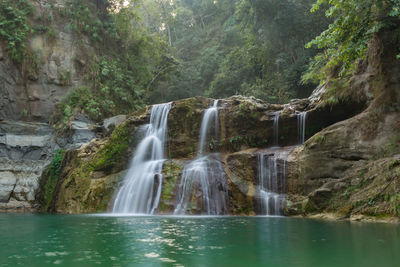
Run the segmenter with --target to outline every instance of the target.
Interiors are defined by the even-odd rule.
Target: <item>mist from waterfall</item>
[[[218,153],[209,154],[205,154],[207,149],[207,142],[212,138],[218,139],[219,122],[218,115],[218,100],[215,100],[212,106],[205,111],[203,116],[200,131],[198,154],[196,159],[185,165],[181,177],[177,199],[177,203],[174,212],[177,215],[185,215],[189,208],[192,212],[203,213],[210,215],[219,215],[227,213],[227,207],[226,203],[227,195],[227,187],[225,174],[220,161],[220,157]],[[196,207],[190,207],[194,202]]]
[[[161,195],[162,183],[162,168],[165,160],[164,155],[164,148],[166,140],[168,115],[171,108],[171,103],[155,105],[151,109],[150,123],[144,126],[145,136],[138,145],[134,156],[132,159],[130,167],[124,179],[123,184],[116,196],[112,210],[113,213],[150,214],[154,214],[158,206]]]

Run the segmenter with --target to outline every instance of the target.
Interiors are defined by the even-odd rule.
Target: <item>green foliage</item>
[[[71,72],[68,70],[62,70],[61,72],[60,70],[59,76],[60,74],[59,80],[61,84],[61,85],[65,86],[67,85],[71,85]]]
[[[237,151],[241,150],[243,145],[252,148],[258,147],[262,147],[268,144],[268,140],[264,138],[260,138],[259,136],[251,135],[245,135],[243,136],[234,136],[229,139],[229,148],[233,151]],[[222,142],[226,144],[226,141]],[[220,144],[223,145],[225,144]]]
[[[400,3],[398,0],[350,0],[346,1],[336,0],[317,0],[310,11],[315,12],[323,7],[329,6],[325,13],[327,17],[333,20],[327,29],[306,45],[307,48],[316,47],[324,50],[318,54],[310,64],[308,70],[303,77],[303,82],[318,81],[323,81],[325,77],[332,74],[341,77],[352,73],[355,67],[356,60],[364,58],[369,42],[374,34],[391,27],[396,24],[400,15],[399,11]]]
[[[292,1],[288,0],[281,1],[273,0],[243,0],[238,2],[236,13],[246,42],[242,47],[242,58],[247,58],[247,61],[240,61],[250,72],[240,87],[241,94],[255,96],[273,103],[283,103],[294,97],[305,97],[312,91],[313,85],[300,84],[300,77],[305,70],[310,58],[315,54],[316,50],[306,50],[302,48],[306,42],[324,29],[329,21],[318,14],[310,15],[308,10],[313,0]],[[232,61],[226,65],[235,65]]]
[[[44,187],[44,202],[45,208],[47,211],[47,209],[51,203],[53,196],[54,191],[60,174],[61,163],[62,163],[64,157],[65,151],[61,149],[55,151],[55,154],[50,164],[50,166],[48,170],[47,171],[47,179],[46,183]]]
[[[239,32],[236,26],[234,15],[235,4],[234,1],[215,1],[209,0],[197,1],[174,1],[173,5],[169,5],[165,0],[156,1],[146,0],[143,4],[142,12],[147,13],[150,20],[151,29],[165,35],[166,40],[170,41],[173,49],[171,53],[177,60],[178,65],[177,72],[173,73],[173,82],[162,83],[151,96],[151,101],[156,102],[165,101],[201,95],[205,94],[218,71],[220,65],[224,58],[232,47],[240,41]],[[160,20],[160,13],[162,16]]]
[[[388,157],[397,152],[400,144],[400,135],[396,133],[397,134],[394,134],[387,144],[385,148],[383,153],[384,157]]]
[[[2,0],[0,3],[0,40],[6,41],[7,46],[6,47],[7,52],[11,60],[17,64],[22,64],[23,60],[28,54],[26,42],[32,30],[28,20],[28,16],[32,14],[33,8],[29,2],[25,0]]]
[[[290,98],[307,96],[313,87],[312,85],[300,84],[300,77],[305,70],[310,58],[315,55],[316,50],[305,50],[304,46],[306,42],[322,31],[327,24],[327,19],[318,14],[309,15],[309,11],[313,0],[294,1],[290,0],[236,0],[232,1],[194,0],[190,1],[186,0],[174,1],[172,5],[166,5],[166,1],[161,0],[156,2],[148,0],[144,2],[144,12],[148,14],[154,30],[163,32],[176,50],[172,52],[179,60],[179,71],[172,83],[163,83],[153,95],[151,99],[155,101],[167,101],[179,98],[202,95],[220,98],[238,94],[260,98],[275,103],[287,102]]]
[[[90,5],[90,1],[72,0],[68,0],[64,15],[68,17],[70,21],[66,28],[73,30],[79,34],[87,36],[93,41],[99,43],[104,41],[104,37],[114,38],[114,39],[118,38],[118,33],[112,20],[112,16],[109,16],[105,9],[109,5],[105,4],[102,10],[98,9],[93,5]]]
[[[390,197],[390,201],[392,208],[392,213],[396,216],[400,217],[400,194],[396,194]]]
[[[51,25],[48,30],[47,33],[47,35],[49,39],[49,41],[54,41],[56,37],[56,31],[54,26],[52,25]]]
[[[147,102],[151,91],[157,86],[159,82],[168,79],[169,75],[175,68],[175,60],[167,52],[168,46],[158,33],[150,33],[146,25],[142,23],[141,16],[138,12],[134,0],[127,6],[118,6],[119,1],[101,1],[97,7],[89,1],[69,0],[64,16],[69,19],[68,28],[72,29],[79,35],[88,37],[92,45],[99,50],[94,54],[89,54],[83,72],[86,78],[87,86],[77,88],[60,104],[58,113],[53,120],[64,125],[68,125],[69,120],[75,113],[83,111],[93,120],[100,120],[106,117],[134,111],[142,107]],[[60,73],[60,80],[62,84],[70,85],[70,72]]]

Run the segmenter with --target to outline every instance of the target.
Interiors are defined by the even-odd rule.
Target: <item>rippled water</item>
[[[347,222],[328,222],[313,220],[286,218],[246,217],[121,217],[99,216],[35,215],[16,215],[0,214],[0,266],[47,266],[51,265],[70,266],[135,266],[139,265],[154,266],[383,266],[400,266],[400,227],[396,225],[351,223]]]

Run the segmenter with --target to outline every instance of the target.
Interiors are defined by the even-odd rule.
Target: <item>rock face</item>
[[[376,216],[399,216],[399,179],[400,169],[398,165],[399,144],[400,118],[399,111],[400,95],[398,89],[400,82],[400,63],[394,59],[392,52],[396,43],[387,41],[390,36],[383,35],[371,42],[366,62],[362,66],[363,70],[352,77],[349,90],[364,94],[364,98],[373,97],[365,111],[355,116],[326,128],[309,139],[304,146],[292,153],[297,165],[289,182],[291,205],[289,209],[291,214],[311,214],[321,212],[331,212],[338,213],[345,217],[360,214]]]
[[[20,122],[0,121],[0,211],[30,211],[35,208],[31,205],[35,199],[35,192],[39,186],[39,182],[43,169],[50,161],[56,145],[53,141],[53,136],[51,128],[47,124],[37,123],[28,123]]]
[[[43,122],[48,122],[55,109],[56,104],[69,94],[72,88],[83,84],[83,79],[80,75],[81,69],[84,66],[86,57],[92,49],[85,40],[78,40],[78,37],[70,30],[66,30],[68,21],[59,14],[58,10],[65,8],[67,0],[58,0],[56,1],[28,1],[34,6],[34,13],[32,17],[51,17],[54,34],[51,38],[45,34],[39,34],[30,39],[28,44],[32,52],[37,56],[40,67],[38,71],[32,75],[21,72],[20,68],[12,63],[6,53],[4,44],[0,44],[0,96],[0,119],[14,120],[18,121],[23,120],[31,120]]]
[[[76,129],[72,128],[70,137],[65,138],[55,136],[51,127],[47,123],[12,121],[0,121],[0,212],[5,211],[9,212],[14,211],[20,212],[27,211],[35,211],[37,207],[36,203],[38,199],[36,197],[37,191],[40,187],[41,179],[43,173],[52,160],[55,152],[59,149],[73,149],[79,147],[95,138],[95,125],[88,122],[80,124],[82,126]]]

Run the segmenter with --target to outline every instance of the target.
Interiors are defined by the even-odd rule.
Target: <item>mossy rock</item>
[[[256,179],[256,158],[254,154],[254,150],[245,151],[231,154],[225,156],[225,170],[228,180],[229,202],[229,210],[232,215],[255,215],[256,213],[254,198],[255,197]]]
[[[163,183],[161,196],[160,203],[158,211],[161,214],[170,214],[174,211],[174,207],[176,202],[175,198],[178,191],[180,176],[185,163],[173,160],[169,160],[164,163],[163,168]]]
[[[176,101],[174,102],[169,114],[168,123],[168,132],[169,148],[168,153],[170,158],[190,158],[195,156],[198,148],[198,142],[202,118],[204,110],[208,108],[212,104],[212,100],[204,97],[197,97]]]

